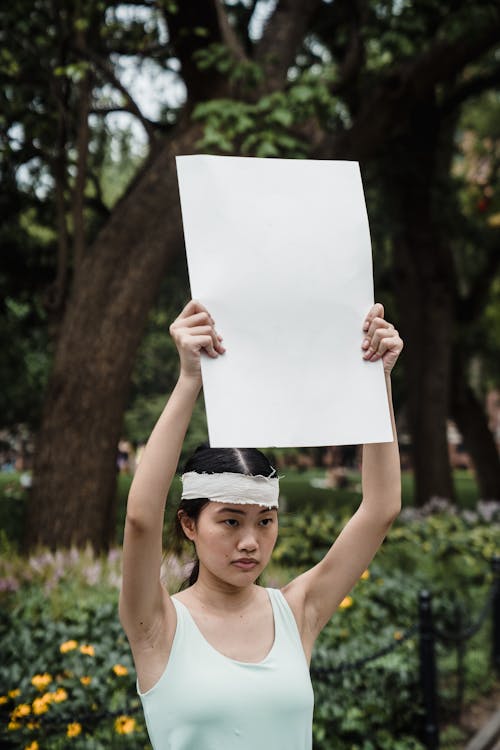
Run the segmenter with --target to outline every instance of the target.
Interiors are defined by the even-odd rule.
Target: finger
[[[214,349],[218,349],[221,353],[226,350],[221,343],[223,339],[215,330],[211,325],[206,325],[204,326],[198,326],[179,329],[178,332],[179,337],[183,337],[184,342],[187,343],[186,336],[192,338],[195,336],[208,335],[211,337]]]
[[[377,316],[370,321],[369,328],[366,335],[373,335],[373,334],[377,328],[394,328],[393,324],[381,317]]]
[[[201,351],[205,351],[210,357],[218,357],[218,355],[214,348],[212,337],[207,334],[201,334],[198,336],[192,336],[181,338],[179,342],[181,349],[187,349],[194,353],[201,353]]]
[[[169,330],[170,335],[174,336],[187,328],[191,329],[204,323],[214,325],[215,322],[208,312],[202,311],[202,312],[191,315],[189,317],[183,318],[180,316],[170,325]]]
[[[375,303],[370,309],[365,318],[363,326],[364,331],[368,330],[369,325],[372,320],[377,317],[384,319],[384,306],[380,303]]]
[[[183,309],[178,317],[180,318],[184,318],[188,317],[193,314],[203,311],[209,314],[209,312],[205,306],[198,300],[192,298],[186,305]]]
[[[368,328],[364,332],[366,337],[363,341],[363,345],[367,339],[369,344],[374,335],[376,330],[381,328],[385,330],[390,329],[394,329],[394,325],[380,317],[376,317],[368,324]]]
[[[183,337],[187,337],[203,335],[211,335],[213,331],[213,327],[209,325],[200,325],[200,326],[181,328],[178,331],[179,335]]]
[[[200,352],[203,350],[212,358],[216,358],[219,356],[213,345],[213,341],[212,336],[208,335],[200,335],[192,337],[192,340]]]
[[[388,351],[395,351],[398,349],[400,340],[398,335],[394,336],[383,338],[380,342],[376,353],[380,356],[382,356]]]
[[[181,319],[182,326],[193,327],[205,323],[212,324],[212,326],[215,322],[211,316],[207,311],[203,311],[198,313],[193,314],[186,318]]]
[[[383,357],[386,352],[390,352],[397,357],[400,353],[403,348],[403,342],[399,335],[388,337],[381,340],[377,350],[371,358],[371,361],[375,361]]]
[[[392,324],[387,325],[389,326],[380,327],[382,326],[377,327],[370,338],[369,336],[362,342],[369,341],[368,345],[362,347],[368,350],[372,350],[374,353],[378,348],[381,340],[389,335],[398,335],[398,332],[394,328]]]
[[[396,331],[393,332],[388,329],[378,329],[375,335],[370,341],[369,345],[366,349],[364,353],[363,358],[368,360],[373,358],[374,354],[380,354],[380,345],[383,340],[395,339],[398,338],[398,332]]]

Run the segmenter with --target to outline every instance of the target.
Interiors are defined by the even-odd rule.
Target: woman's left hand
[[[389,374],[394,366],[403,347],[403,342],[394,326],[384,319],[384,309],[382,303],[375,303],[368,313],[363,324],[364,338],[362,344],[362,348],[364,352],[363,358],[368,361],[375,361],[382,359],[385,373]]]

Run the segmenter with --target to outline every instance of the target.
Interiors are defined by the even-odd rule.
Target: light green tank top
[[[170,656],[163,674],[151,689],[142,694],[136,685],[142,703],[149,736],[154,750],[311,750],[314,696],[308,667],[294,616],[283,594],[277,589],[267,588],[274,614],[275,639],[269,654],[259,663],[240,662],[225,656],[211,646],[201,633],[185,605],[172,596],[177,614],[177,624]]]

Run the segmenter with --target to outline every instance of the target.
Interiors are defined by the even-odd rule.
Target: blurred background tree
[[[34,482],[26,528],[26,547],[42,542],[53,547],[91,540],[96,549],[105,549],[113,535],[115,519],[116,447],[121,433],[143,440],[176,380],[177,358],[167,328],[189,297],[174,155],[201,152],[265,157],[355,159],[361,162],[374,244],[377,298],[383,300],[406,340],[405,355],[395,383],[399,407],[404,407],[411,436],[418,504],[434,496],[454,497],[446,436],[446,420],[454,415],[474,458],[482,497],[500,497],[500,464],[483,405],[486,385],[498,384],[498,211],[498,141],[500,9],[497,2],[381,0],[267,0],[183,3],[161,0],[138,3],[22,1],[1,10],[2,50],[0,57],[2,172],[3,321],[0,330],[7,355],[0,371],[5,427],[22,418],[36,431]],[[122,75],[128,60],[140,70],[147,66],[169,80],[156,119],[145,117]],[[111,125],[114,112],[131,114],[144,130],[146,147]],[[198,404],[195,433],[203,435],[203,408]]]

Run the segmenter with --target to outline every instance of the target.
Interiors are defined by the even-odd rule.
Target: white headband
[[[245,475],[240,473],[224,472],[212,474],[195,472],[191,471],[182,475],[182,483],[183,487],[181,499],[189,499],[206,498],[212,501],[242,504],[254,504],[278,508],[279,486],[279,477],[266,477],[262,475],[253,476]]]

